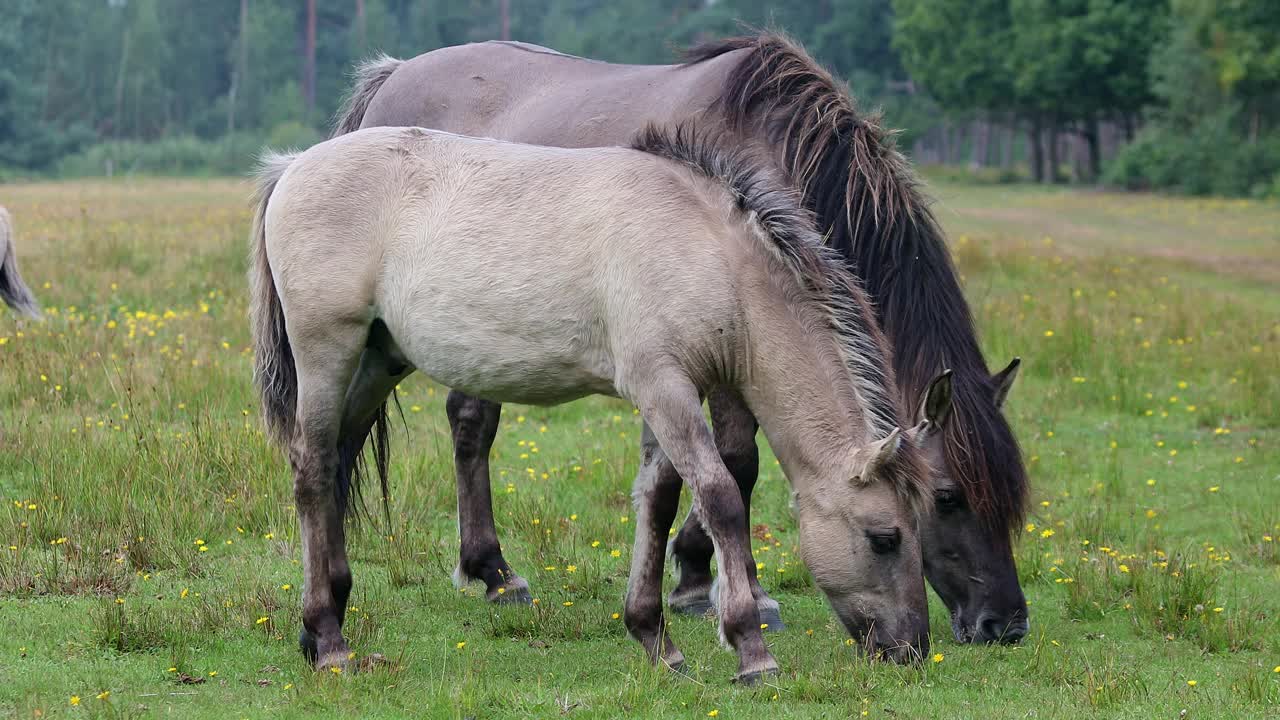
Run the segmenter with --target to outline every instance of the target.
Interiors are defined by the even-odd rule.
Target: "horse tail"
[[[34,319],[41,315],[36,299],[19,274],[14,243],[12,239],[12,227],[7,210],[0,206],[0,299],[17,312]]]
[[[253,202],[255,209],[252,231],[252,259],[249,282],[251,289],[251,319],[255,359],[254,378],[261,398],[263,413],[269,434],[277,443],[286,446],[293,440],[296,424],[297,372],[289,339],[287,335],[283,310],[266,250],[266,212],[272,194],[278,182],[296,156],[270,153],[263,156],[257,174],[257,187]]]
[[[252,301],[250,312],[255,356],[254,377],[260,395],[264,418],[269,434],[276,443],[287,447],[296,434],[297,371],[289,338],[287,334],[283,310],[266,250],[266,211],[276,185],[297,155],[269,153],[262,157],[257,175],[257,186],[255,195],[250,282]],[[390,526],[388,474],[389,464],[389,439],[388,402],[384,401],[369,419],[350,428],[345,428],[338,442],[338,465],[334,491],[338,507],[344,514],[356,518],[363,507],[360,496],[361,480],[370,473],[363,452],[366,441],[371,442],[374,469],[379,477],[385,519]]]
[[[369,105],[375,95],[390,76],[404,61],[382,54],[360,64],[353,73],[355,81],[354,87],[339,111],[332,136],[344,135],[359,129]]]
[[[389,405],[392,399],[400,409],[398,397],[394,389],[389,399],[383,401],[369,418],[354,427],[344,429],[338,441],[338,467],[335,490],[339,511],[356,521],[363,515],[368,515],[362,496],[362,481],[371,474],[364,450],[366,443],[370,445],[373,464],[380,486],[383,516],[387,529],[391,528],[389,485],[390,438]]]

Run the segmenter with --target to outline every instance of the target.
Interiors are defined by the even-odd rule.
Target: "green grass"
[[[493,455],[496,512],[507,557],[532,582],[536,608],[488,607],[477,587],[461,593],[448,582],[456,555],[453,482],[442,390],[415,376],[401,388],[406,424],[394,434],[393,525],[367,524],[350,537],[356,583],[347,629],[353,650],[390,659],[372,672],[315,675],[296,652],[301,574],[287,463],[262,437],[250,381],[245,288],[248,187],[231,181],[152,180],[4,186],[3,200],[16,218],[24,274],[50,311],[44,324],[0,316],[0,714],[17,717],[682,717],[959,717],[1218,717],[1280,716],[1280,390],[1280,206],[999,187],[935,187],[992,366],[1018,353],[1027,362],[1007,408],[1032,470],[1035,504],[1016,551],[1032,615],[1032,634],[1017,648],[955,645],[941,604],[932,600],[933,648],[943,659],[911,669],[858,660],[795,556],[796,533],[778,466],[767,455],[754,518],[779,544],[757,541],[766,585],[782,603],[789,630],[768,637],[784,673],[773,686],[745,690],[730,685],[735,658],[717,646],[711,621],[674,617],[671,629],[694,668],[692,681],[650,670],[618,620],[631,539],[629,487],[637,458],[639,419],[619,400],[592,399],[557,408],[507,407]]]

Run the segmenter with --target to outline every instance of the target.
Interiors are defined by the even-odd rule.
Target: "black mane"
[[[944,369],[953,369],[953,416],[946,431],[946,454],[949,471],[963,488],[970,507],[1007,538],[1023,520],[1028,492],[1027,475],[1016,439],[994,400],[995,391],[943,233],[906,159],[896,150],[892,135],[880,126],[878,116],[859,116],[846,88],[788,38],[773,32],[704,43],[686,52],[686,61],[693,64],[741,49],[748,52],[728,77],[718,105],[731,129],[762,132],[779,151],[781,163],[802,193],[805,206],[815,213],[831,247],[846,260],[872,298],[883,330],[892,341],[895,372],[906,403],[914,409],[931,380]]]

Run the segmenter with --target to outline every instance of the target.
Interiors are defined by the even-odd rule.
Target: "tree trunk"
[[[316,28],[316,0],[306,0],[306,12],[304,46],[302,89],[305,108],[309,115],[314,109],[315,105],[315,92]]]
[[[1101,158],[1099,134],[1099,124],[1096,118],[1089,118],[1084,124],[1083,137],[1087,145],[1086,181],[1091,182],[1097,182],[1100,174]]]
[[[131,27],[126,24],[123,34],[121,54],[115,88],[115,105],[114,109],[112,133],[113,137],[119,137],[123,123],[123,110],[126,78],[130,52],[131,38]]]
[[[973,126],[973,135],[974,139],[972,151],[972,167],[981,168],[988,164],[991,129],[991,123],[984,118],[976,121]]]
[[[1042,124],[1039,117],[1034,117],[1031,121],[1028,131],[1028,141],[1030,156],[1031,175],[1034,182],[1039,183],[1044,180],[1044,159],[1041,141],[1042,129]]]
[[[1048,153],[1047,160],[1047,167],[1044,176],[1044,182],[1048,184],[1054,184],[1058,182],[1058,173],[1060,161],[1059,144],[1059,136],[1057,124],[1055,120],[1051,120],[1046,128],[1047,140],[1046,144]]]
[[[236,126],[236,118],[239,90],[244,82],[244,76],[248,67],[248,0],[240,0],[239,25],[239,33],[236,63],[232,70],[228,95],[228,106],[227,133],[234,133]]]
[[[950,143],[951,145],[951,126],[949,120],[944,120],[940,128],[939,159],[939,163],[944,165],[950,162],[951,152]]]
[[[1117,132],[1115,123],[1111,121],[1104,121],[1099,124],[1099,131],[1098,135],[1099,145],[1099,157],[1101,162],[1108,162],[1115,156],[1117,136]]]
[[[54,62],[54,32],[58,23],[50,21],[46,44],[46,54],[44,80],[44,91],[42,99],[42,104],[39,117],[43,120],[47,120],[49,116],[50,105],[53,92]]]
[[[1000,135],[1001,135],[1000,146],[1000,167],[1006,171],[1012,164],[1013,159],[1016,128],[1012,126],[1005,127],[1002,125]]]
[[[362,58],[367,52],[367,33],[365,9],[365,0],[355,0],[355,19],[356,49]]]

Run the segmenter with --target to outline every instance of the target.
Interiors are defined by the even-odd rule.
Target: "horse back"
[[[370,103],[361,126],[419,126],[462,134],[526,143],[564,147],[595,147],[625,145],[648,122],[669,126],[711,113],[729,71],[742,58],[738,50],[708,61],[689,65],[622,65],[584,59],[525,44],[488,42],[443,48],[417,56],[397,67]]]
[[[509,143],[413,128],[376,128],[341,136],[300,154],[278,184],[267,211],[267,252],[292,323],[297,314],[289,303],[306,302],[305,316],[381,319],[414,365],[441,383],[483,396],[530,403],[557,403],[585,393],[613,393],[617,376],[674,346],[708,359],[699,374],[721,376],[735,339],[723,329],[740,326],[736,284],[742,281],[731,200],[722,187],[678,164],[642,152],[621,148],[567,149]]]

